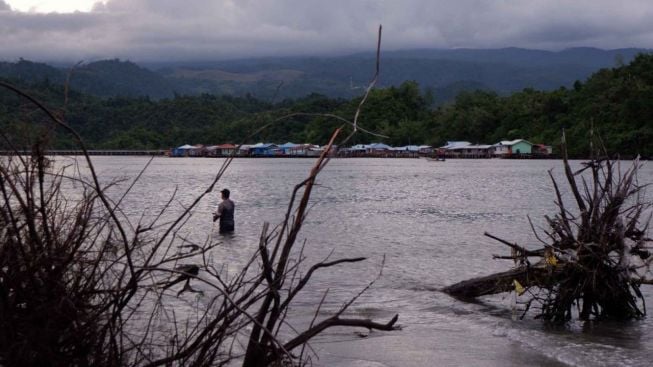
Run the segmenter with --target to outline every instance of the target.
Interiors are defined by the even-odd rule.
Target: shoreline
[[[114,150],[107,149],[103,150],[87,150],[88,156],[158,156],[170,158],[228,158],[229,156],[220,155],[218,156],[187,156],[177,157],[169,155],[169,150]],[[476,159],[507,159],[530,160],[552,159],[555,160],[561,159],[561,156],[557,154],[543,155],[534,155],[493,156],[444,156],[445,160]],[[329,158],[368,158],[407,159],[434,158],[426,155],[408,154],[376,153],[378,154],[333,155]],[[260,159],[315,159],[320,156],[306,155],[253,155],[249,156],[239,155],[233,158]],[[83,150],[72,150],[63,149],[59,150],[48,150],[45,154],[48,156],[74,156],[83,155]],[[31,155],[31,151],[25,150],[14,151],[0,150],[0,156],[23,155]],[[632,160],[636,157],[626,156],[620,156],[618,160]],[[570,157],[570,159],[581,160],[591,159],[588,157],[581,157]],[[651,157],[640,157],[640,161],[649,161]]]

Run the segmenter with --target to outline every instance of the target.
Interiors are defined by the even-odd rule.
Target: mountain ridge
[[[176,95],[223,94],[238,96],[250,95],[266,100],[277,98],[299,98],[316,92],[331,97],[351,98],[360,95],[371,77],[375,66],[375,53],[364,52],[342,56],[324,57],[273,57],[212,61],[138,63],[117,59],[96,61],[76,67],[71,78],[71,88],[101,97],[128,96],[142,96],[156,99],[170,98]],[[509,47],[500,49],[419,49],[384,51],[381,55],[381,73],[378,85],[382,87],[397,86],[412,79],[425,89],[432,91],[437,104],[451,101],[457,92],[476,89],[491,90],[504,95],[528,88],[543,90],[552,90],[562,87],[571,87],[576,80],[584,80],[599,69],[618,66],[630,62],[638,53],[651,53],[648,49],[628,48],[605,50],[588,47],[582,47],[553,51]],[[64,83],[69,71],[65,68],[21,59],[17,62],[0,62],[0,77],[35,82],[46,80],[56,83]]]

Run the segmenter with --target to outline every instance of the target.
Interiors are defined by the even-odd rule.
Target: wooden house
[[[292,153],[298,151],[294,148],[296,148],[301,145],[300,144],[290,143],[292,142],[288,142],[286,143],[278,146],[278,148],[284,156],[285,155],[292,155]]]
[[[200,144],[196,144],[198,145],[194,145],[191,149],[188,150],[188,156],[191,157],[203,157],[205,153],[205,149],[204,145]]]
[[[219,156],[230,156],[235,153],[236,156],[238,152],[235,152],[237,147],[233,144],[227,144],[229,143],[225,144],[222,144],[217,146],[217,148]]]
[[[467,141],[447,141],[447,144],[439,148],[438,147],[437,156],[456,157],[460,157],[462,152],[457,149],[459,148],[471,145],[471,143]]]
[[[295,145],[287,150],[288,151],[288,155],[293,156],[309,156],[312,148],[313,149],[318,148],[318,146],[311,144],[295,144]]]
[[[545,156],[551,155],[553,151],[552,146],[548,145],[540,144],[534,144],[532,148],[532,152],[534,155]]]
[[[515,139],[517,140],[506,141],[502,141],[498,143],[493,145],[494,150],[493,152],[494,156],[499,157],[508,157],[516,155],[523,155],[532,154],[532,148],[533,144],[523,139]]]
[[[466,145],[454,147],[448,150],[455,156],[462,158],[488,158],[492,156],[493,152],[493,145],[476,145],[470,144]]]

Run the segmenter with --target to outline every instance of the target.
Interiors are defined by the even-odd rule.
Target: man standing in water
[[[219,233],[229,233],[234,231],[234,214],[235,206],[234,202],[230,198],[230,191],[226,188],[221,191],[221,195],[222,201],[219,205],[216,213],[213,214],[213,220],[214,222],[219,219]]]

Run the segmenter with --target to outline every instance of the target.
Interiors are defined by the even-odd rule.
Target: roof
[[[293,148],[299,145],[300,144],[296,144],[289,142],[286,143],[279,146],[278,147],[283,149],[286,148]]]
[[[188,144],[186,144],[181,146],[180,146],[175,149],[179,149],[184,150],[191,149],[195,149],[195,147]]]
[[[276,147],[278,146],[272,143],[258,143],[249,147],[252,149],[258,149],[262,148],[264,149],[269,148]]]
[[[370,145],[362,144],[358,144],[348,148],[351,150],[366,150],[369,146]]]
[[[470,144],[468,145],[458,146],[453,148],[449,148],[449,150],[454,150],[471,149],[475,149],[480,150],[489,149],[494,146],[490,145],[474,145]]]
[[[371,144],[366,148],[371,149],[381,150],[384,149],[391,149],[392,147],[383,143],[374,143],[372,144]]]
[[[471,143],[466,141],[447,141],[447,143],[446,145],[441,147],[443,149],[453,149],[466,146],[471,145]]]
[[[220,144],[222,145],[217,145],[216,148],[225,149],[234,149],[237,147],[233,144]]]
[[[515,139],[517,140],[505,141],[501,141],[498,143],[493,145],[496,146],[502,145],[506,146],[510,146],[515,145],[521,142],[524,142],[530,145],[534,145],[524,139]]]
[[[397,147],[393,147],[389,148],[390,150],[397,151],[403,151],[416,152],[423,148],[419,147],[421,146],[413,145],[406,145],[408,146]]]

